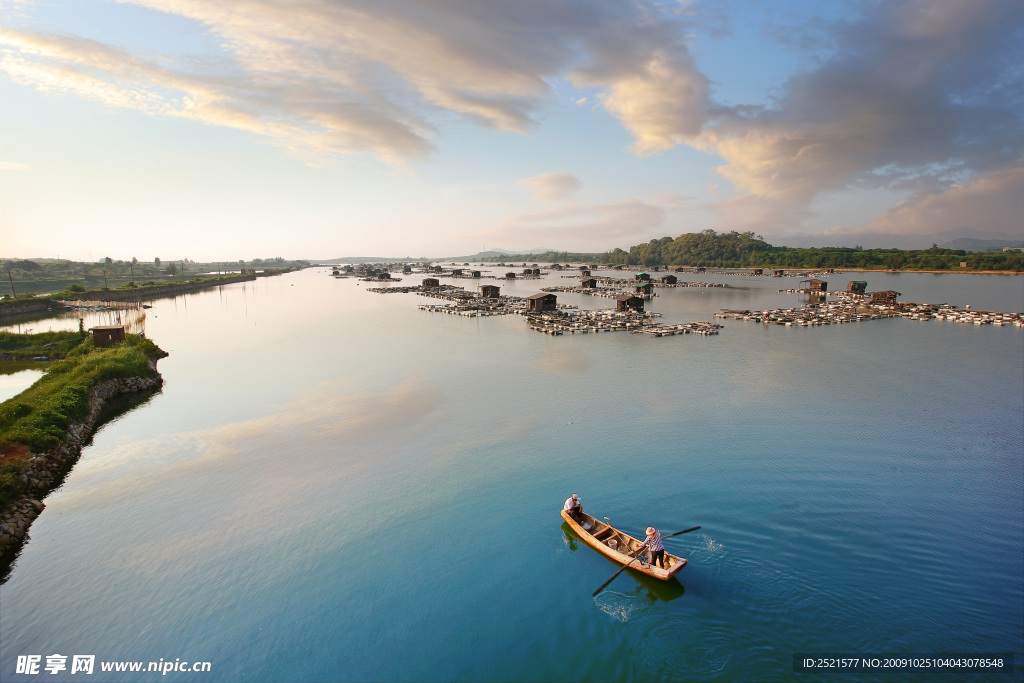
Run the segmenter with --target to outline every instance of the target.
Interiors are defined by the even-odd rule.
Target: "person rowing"
[[[665,561],[665,551],[662,537],[659,531],[652,527],[646,528],[646,538],[637,548],[634,555],[639,555],[645,547],[651,551],[651,559],[650,564],[653,566],[660,562],[661,568],[666,569],[668,568]]]

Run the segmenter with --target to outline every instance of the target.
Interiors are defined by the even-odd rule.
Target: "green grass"
[[[0,353],[12,360],[27,360],[37,356],[48,356],[52,358],[63,358],[73,349],[82,343],[88,336],[82,331],[59,331],[36,334],[20,334],[9,332],[0,332]]]
[[[0,404],[0,445],[5,456],[0,459],[0,507],[17,496],[22,488],[17,476],[24,471],[24,461],[25,447],[38,454],[59,445],[69,425],[87,416],[89,393],[96,384],[111,379],[137,376],[144,377],[150,373],[149,362],[168,355],[151,341],[137,335],[128,335],[126,341],[111,347],[95,348],[90,337],[69,351],[65,359],[51,364],[47,373],[21,394]],[[19,335],[26,337],[43,337],[49,333],[38,335]],[[33,340],[26,339],[21,342],[26,345]]]

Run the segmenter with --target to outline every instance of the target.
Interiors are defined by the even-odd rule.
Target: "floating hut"
[[[483,298],[498,298],[500,295],[500,287],[495,285],[481,285],[480,288],[480,296]]]
[[[759,275],[757,276],[763,275],[763,269],[759,268],[757,268],[753,270],[753,275]]]
[[[785,270],[774,270],[773,272],[773,276],[776,277],[781,277],[785,276]]]
[[[635,274],[634,279],[636,281],[650,281],[650,275],[645,272],[639,272]]]
[[[515,279],[516,277],[516,273],[512,272],[507,272],[505,276],[507,280],[508,279]]]
[[[873,292],[871,295],[871,300],[872,304],[884,303],[891,304],[896,303],[897,297],[901,295],[901,293],[890,290],[882,290],[884,291]]]
[[[616,301],[616,311],[629,311],[644,312],[644,299],[638,296],[625,294],[627,295],[620,295],[613,297]]]
[[[586,277],[591,275],[591,269],[585,268],[581,268],[580,272],[581,276],[582,276]]]
[[[422,287],[427,288],[437,288],[440,284],[438,279],[434,278],[425,278],[422,282]]]
[[[596,278],[583,278],[581,281],[581,288],[597,288],[597,282]]]
[[[91,328],[93,335],[94,346],[99,347],[107,347],[125,341],[125,330],[124,326],[113,325],[109,326],[98,326]]]
[[[808,283],[808,289],[812,292],[826,292],[828,288],[828,282],[820,279],[810,279],[806,280],[802,280],[800,284]]]
[[[644,282],[635,285],[635,292],[639,294],[650,295],[652,291],[652,287],[653,285],[649,282]]]
[[[674,275],[666,275],[661,277],[661,282],[664,284],[677,284],[678,278]]]
[[[553,311],[557,310],[557,299],[556,295],[548,293],[538,293],[527,298],[527,312],[540,312]]]
[[[851,294],[863,295],[866,293],[867,281],[849,281],[847,285],[846,293]]]

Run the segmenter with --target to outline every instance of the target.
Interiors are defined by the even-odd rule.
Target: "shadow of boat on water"
[[[671,577],[668,581],[663,581],[627,567],[623,573],[633,579],[637,585],[632,591],[626,591],[625,594],[645,597],[652,602],[658,601],[669,602],[683,596],[686,590],[676,576]],[[579,546],[590,547],[567,523],[563,522],[561,529],[564,535],[564,541],[573,553]],[[606,561],[613,568],[613,572],[622,568],[621,564],[595,551],[595,555]],[[615,592],[624,593],[620,590]]]

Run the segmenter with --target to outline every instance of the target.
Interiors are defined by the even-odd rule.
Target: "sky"
[[[962,229],[1024,236],[1024,2],[1017,0],[169,0],[0,0],[0,257],[230,260],[273,257],[323,259],[346,256],[443,257],[496,249],[600,252],[700,230],[753,232],[776,245],[801,234],[839,242],[878,232],[912,239]]]

